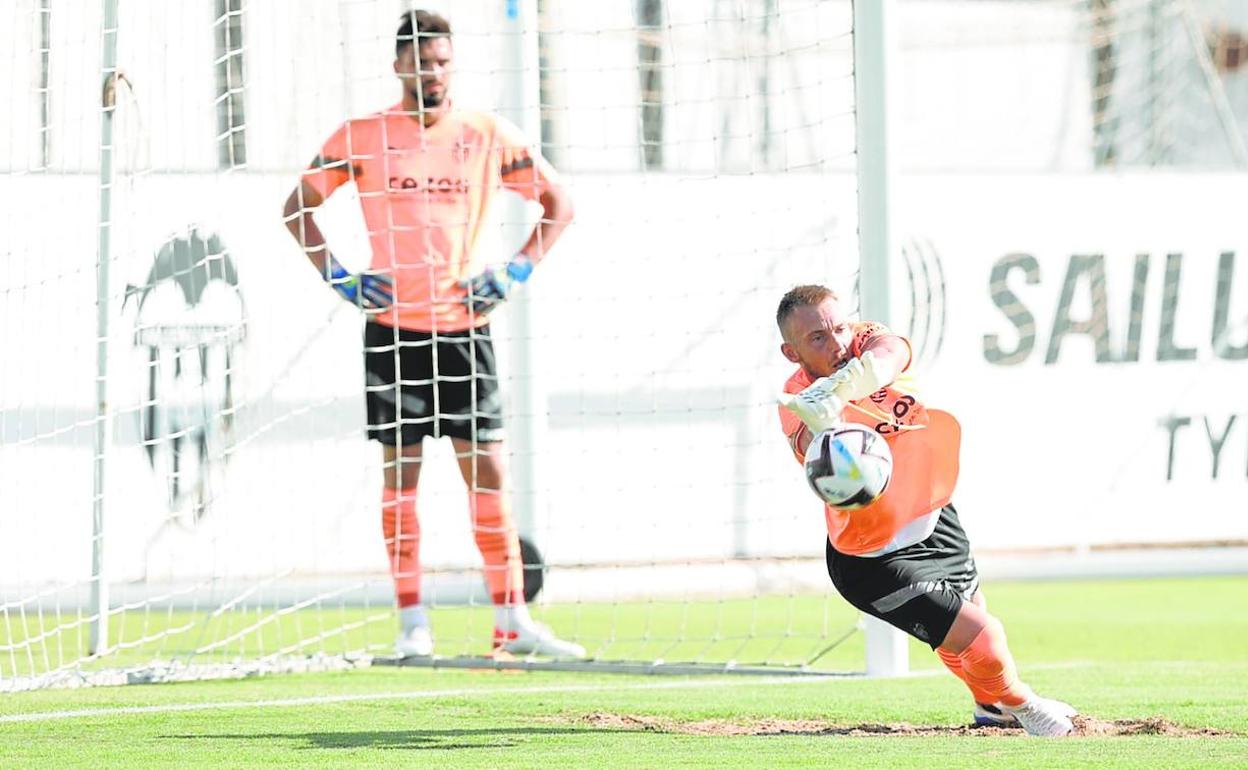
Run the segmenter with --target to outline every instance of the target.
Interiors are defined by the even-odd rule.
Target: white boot
[[[1016,718],[1028,735],[1054,737],[1067,735],[1073,731],[1072,717],[1079,713],[1071,706],[1063,702],[1032,695],[1034,696],[1019,706],[1001,706],[1003,712]]]
[[[427,657],[432,655],[434,642],[427,612],[420,604],[399,609],[400,632],[395,643],[396,654],[400,657],[410,657],[414,656]]]
[[[415,656],[426,657],[433,655],[434,640],[429,626],[414,626],[401,632],[398,636],[395,644],[396,654],[400,657],[411,657]]]
[[[584,646],[557,638],[549,628],[537,623],[522,624],[509,632],[496,628],[494,634],[494,647],[515,655],[533,655],[564,659],[583,659],[588,656]]]

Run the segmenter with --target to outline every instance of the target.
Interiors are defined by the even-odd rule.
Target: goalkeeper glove
[[[864,398],[880,389],[884,384],[878,371],[878,363],[873,353],[869,351],[860,356],[851,359],[830,376],[819,378],[806,388],[795,394],[785,393],[778,397],[778,402],[797,416],[815,433],[831,428],[841,422],[841,414],[847,402]]]
[[[800,418],[814,434],[823,431],[842,423],[841,414],[847,400],[837,392],[843,383],[832,381],[832,377],[824,377],[817,380],[798,393],[782,393],[777,399],[779,404]]]
[[[366,272],[352,274],[333,257],[329,256],[326,263],[327,271],[326,280],[334,290],[347,301],[363,309],[380,309],[388,307],[393,303],[393,281],[391,277],[380,273]]]
[[[889,384],[890,381],[885,381],[880,370],[880,365],[872,351],[866,351],[861,356],[851,359],[829,378],[838,380],[844,386],[837,392],[847,401],[858,400],[869,396]]]
[[[463,301],[473,313],[488,314],[508,297],[513,284],[525,282],[532,273],[533,263],[526,255],[518,254],[505,264],[488,267],[481,273],[459,284],[467,289],[467,294]]]

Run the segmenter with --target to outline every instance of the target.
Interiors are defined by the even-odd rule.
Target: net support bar
[[[663,661],[646,662],[640,661],[599,661],[549,660],[525,658],[499,659],[488,657],[462,656],[449,657],[434,656],[401,658],[389,657],[374,657],[370,663],[374,666],[384,666],[489,670],[581,672],[644,675],[665,675],[686,676],[709,675],[740,675],[779,678],[792,677],[847,678],[861,677],[862,673],[823,671],[800,667],[772,666],[740,666],[733,663],[670,663]]]

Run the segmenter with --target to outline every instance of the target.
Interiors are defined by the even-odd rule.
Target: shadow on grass
[[[354,749],[361,748],[405,750],[435,749],[440,750],[494,748],[516,746],[524,739],[556,735],[597,735],[605,731],[598,729],[519,727],[501,727],[484,729],[404,730],[346,731],[340,732],[225,734],[186,734],[161,736],[166,739],[204,742],[217,741],[286,741],[301,749]],[[622,732],[617,729],[604,732]]]

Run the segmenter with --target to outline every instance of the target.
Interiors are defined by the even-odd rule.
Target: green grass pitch
[[[845,679],[776,680],[745,677],[673,677],[374,668],[340,673],[290,675],[234,681],[39,691],[0,695],[0,767],[409,767],[854,767],[859,768],[1248,767],[1248,576],[1204,578],[1000,583],[985,586],[991,609],[1003,619],[1024,678],[1040,691],[1069,701],[1100,721],[1163,718],[1172,729],[1164,732],[1041,740],[1013,731],[955,729],[970,722],[970,696],[924,646],[911,646],[913,677],[887,680]],[[620,606],[601,618],[590,609],[547,611],[548,621],[581,624],[586,635],[607,634],[595,625],[609,620],[617,629],[644,628],[645,619]],[[728,628],[774,621],[752,603],[727,603],[690,622],[717,622]],[[842,666],[861,662],[861,639],[835,651]],[[625,634],[643,655],[662,642],[635,631]],[[887,725],[887,731],[839,734],[838,727]],[[808,608],[801,602],[780,600],[780,615]],[[782,719],[790,733],[755,734]],[[389,633],[389,618],[374,625],[377,633]],[[481,623],[447,614],[446,622]],[[811,612],[823,612],[824,602],[814,598]],[[808,621],[839,624],[841,616]],[[763,613],[742,620],[735,612]]]

